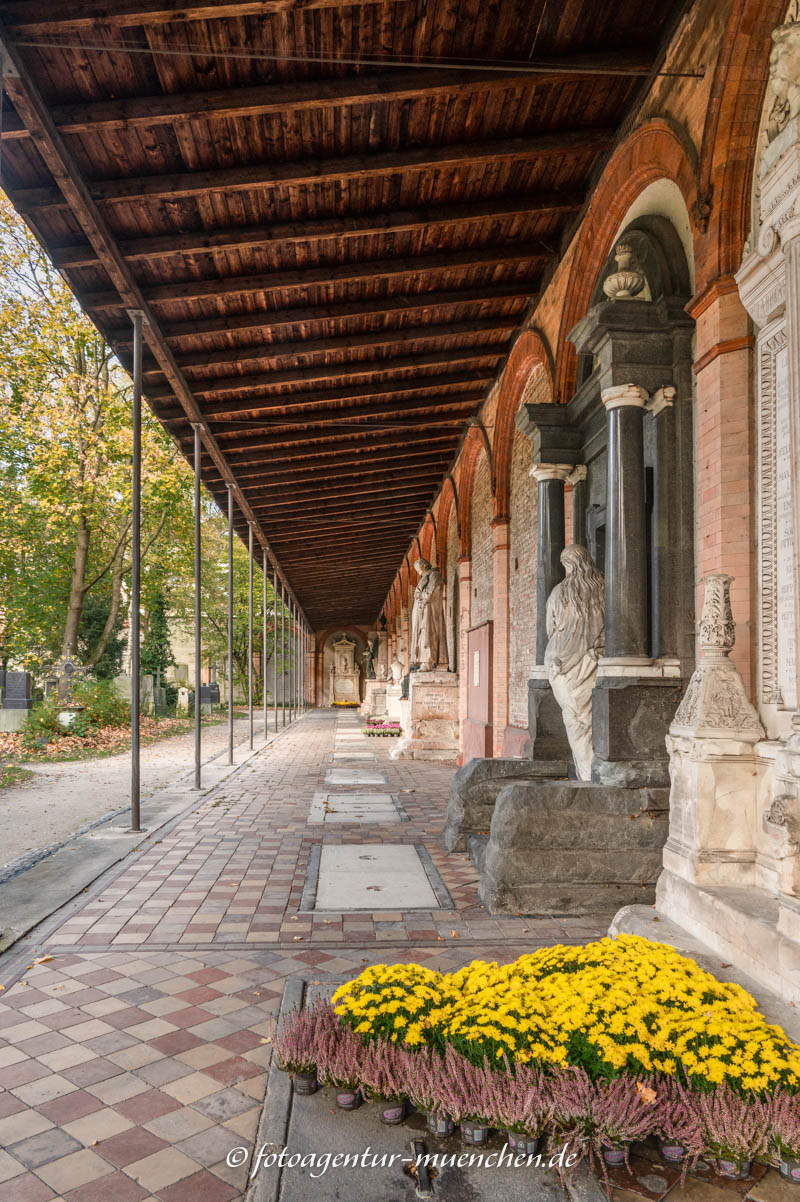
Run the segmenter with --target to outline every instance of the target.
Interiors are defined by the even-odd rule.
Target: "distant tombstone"
[[[208,687],[208,692],[210,700],[213,705],[219,705],[221,697],[220,691],[220,687],[216,680],[213,680]]]
[[[114,679],[114,687],[121,698],[129,702],[131,701],[131,677],[127,674],[119,674]]]
[[[149,713],[153,711],[154,697],[154,676],[151,674],[145,674],[141,676],[140,690],[141,706],[144,711]]]
[[[189,690],[184,685],[178,689],[178,693],[176,711],[179,715],[186,715],[189,711]]]
[[[65,654],[57,667],[57,696],[62,705],[69,707],[73,701],[73,687],[76,680],[84,676],[84,669],[72,657],[72,651],[71,644],[67,644]]]
[[[175,682],[188,682],[188,664],[175,664],[173,668],[173,673]]]
[[[52,696],[57,695],[58,683],[57,677],[53,676],[47,678],[44,683],[44,698],[48,699]]]
[[[212,689],[214,686],[207,684],[201,684],[200,691],[200,701],[201,713],[210,713],[212,709]]]
[[[3,709],[30,710],[33,705],[31,693],[32,678],[30,673],[23,671],[6,671],[5,676],[5,684],[3,696]]]

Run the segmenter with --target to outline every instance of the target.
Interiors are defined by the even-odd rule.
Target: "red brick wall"
[[[511,465],[509,581],[510,643],[509,724],[521,728],[527,727],[527,702],[529,669],[535,660],[536,638],[536,586],[535,582],[537,547],[537,485],[528,473],[533,463],[533,443],[527,436],[517,432],[514,440]]]
[[[489,462],[486,454],[482,454],[476,467],[472,500],[472,583],[471,624],[476,625],[493,617],[493,548],[492,523],[493,511]]]

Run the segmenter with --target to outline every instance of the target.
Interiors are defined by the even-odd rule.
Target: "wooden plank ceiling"
[[[617,133],[654,67],[677,4],[644,5],[638,0],[271,0],[195,3],[175,0],[17,0],[0,4],[0,34],[8,50],[3,118],[2,167],[6,189],[126,365],[132,350],[126,308],[143,307],[147,317],[144,389],[154,411],[190,457],[193,420],[203,424],[203,480],[224,509],[227,483],[234,483],[240,534],[251,519],[314,628],[374,619],[411,538],[427,511],[469,422],[501,368],[518,327],[552,269]]]

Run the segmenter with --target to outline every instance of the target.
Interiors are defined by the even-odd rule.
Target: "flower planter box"
[[[779,1168],[779,1172],[783,1178],[800,1186],[800,1159],[786,1158],[782,1155],[780,1159]]]
[[[294,1092],[299,1095],[304,1096],[310,1095],[316,1092],[320,1086],[317,1078],[316,1071],[305,1073],[295,1073],[291,1074],[292,1083]]]

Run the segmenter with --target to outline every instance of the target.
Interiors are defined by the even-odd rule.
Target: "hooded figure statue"
[[[590,780],[593,755],[592,732],[592,693],[596,680],[599,660],[604,650],[604,628],[605,606],[603,574],[596,568],[586,548],[580,545],[565,547],[560,558],[566,572],[565,579],[553,589],[547,601],[546,624],[548,639],[544,659],[553,693],[561,709],[578,779]]]

